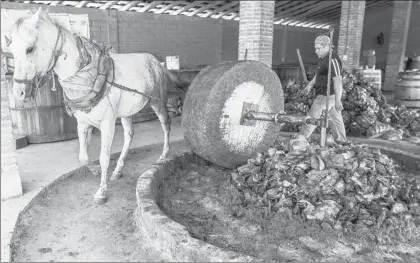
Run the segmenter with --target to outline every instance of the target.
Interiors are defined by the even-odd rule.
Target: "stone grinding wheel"
[[[191,84],[186,95],[183,107],[182,122],[183,135],[187,143],[195,154],[217,165],[228,168],[234,168],[245,163],[254,153],[266,151],[279,135],[281,125],[264,121],[257,121],[251,126],[240,125],[243,103],[248,102],[259,105],[255,111],[277,113],[284,110],[284,99],[282,85],[276,73],[263,63],[255,61],[235,61],[233,62],[224,62],[204,68],[196,77]]]

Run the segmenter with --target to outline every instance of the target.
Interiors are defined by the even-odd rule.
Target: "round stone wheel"
[[[284,97],[281,83],[276,73],[263,63],[255,61],[235,61],[233,62],[224,62],[206,67],[199,73],[191,84],[186,95],[183,107],[182,126],[184,138],[195,154],[217,165],[228,168],[234,168],[245,163],[254,153],[266,151],[274,142],[280,131],[280,125],[264,121],[257,121],[251,126],[240,125],[240,121],[244,102],[258,105],[255,110],[262,112],[276,113],[284,110]]]

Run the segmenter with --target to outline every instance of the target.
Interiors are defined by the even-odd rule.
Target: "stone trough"
[[[224,249],[192,237],[186,227],[174,221],[161,210],[158,201],[158,196],[162,184],[165,178],[178,168],[187,169],[190,164],[207,165],[212,164],[196,155],[191,151],[180,152],[164,162],[154,165],[140,176],[137,183],[136,191],[138,206],[135,217],[137,225],[141,232],[146,236],[153,247],[162,254],[164,260],[175,261],[257,261],[261,259]],[[363,142],[372,147],[380,149],[382,153],[386,154],[408,170],[413,171],[417,171],[420,167],[420,156],[397,149],[390,144],[390,146],[378,145],[375,142],[371,143]]]
[[[174,221],[162,212],[157,203],[157,197],[159,193],[161,183],[169,173],[177,168],[185,168],[192,163],[206,165],[211,163],[196,155],[191,151],[184,151],[176,154],[162,163],[155,165],[143,173],[139,178],[137,182],[136,192],[138,207],[135,215],[138,228],[146,236],[153,247],[161,253],[162,257],[169,261],[198,261],[202,262],[217,261],[235,261],[233,262],[255,261],[255,258],[223,249],[191,237],[189,233],[184,226]]]

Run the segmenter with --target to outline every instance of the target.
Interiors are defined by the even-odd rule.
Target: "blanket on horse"
[[[77,36],[77,44],[80,56],[80,62],[79,71],[74,75],[65,79],[58,79],[64,91],[69,90],[86,91],[86,95],[80,98],[71,101],[64,93],[64,100],[67,112],[71,115],[77,110],[88,112],[99,103],[101,99],[109,93],[114,77],[114,67],[112,58],[109,55],[109,51],[104,45],[101,47],[96,43],[90,40],[80,36]]]

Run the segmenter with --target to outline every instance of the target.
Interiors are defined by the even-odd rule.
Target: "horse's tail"
[[[167,68],[163,67],[165,73],[173,83],[175,88],[178,89],[184,93],[188,92],[187,91],[188,86],[191,84],[184,80],[183,80],[176,74],[168,70]]]

